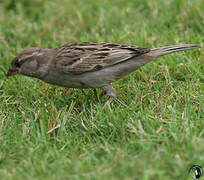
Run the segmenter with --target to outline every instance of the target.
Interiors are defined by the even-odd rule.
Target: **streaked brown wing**
[[[61,68],[64,72],[69,72],[75,74],[79,74],[91,71],[102,69],[109,66],[116,64],[121,63],[129,59],[146,53],[150,51],[150,49],[146,48],[140,48],[133,46],[105,43],[90,43],[86,42],[88,43],[82,43],[70,44],[62,46],[56,49],[57,50],[56,59],[56,64],[57,68]]]

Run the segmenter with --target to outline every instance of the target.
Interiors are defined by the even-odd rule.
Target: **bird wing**
[[[56,67],[61,69],[65,72],[68,72],[74,74],[81,74],[86,72],[99,70],[119,63],[125,62],[125,61],[134,57],[139,56],[146,53],[150,51],[150,49],[146,48],[141,48],[133,46],[116,44],[106,43],[92,43],[86,42],[84,43],[78,43],[65,45],[58,48],[56,48]]]

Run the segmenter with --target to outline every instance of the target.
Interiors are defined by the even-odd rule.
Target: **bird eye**
[[[15,66],[19,68],[21,65],[17,60],[15,63]]]
[[[18,59],[14,64],[17,68],[20,68],[22,64],[27,60],[25,59],[19,61]]]

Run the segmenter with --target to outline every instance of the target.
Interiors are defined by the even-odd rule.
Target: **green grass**
[[[204,0],[198,0],[160,0],[156,1],[148,0],[102,0],[90,0],[84,1],[68,0],[41,0],[31,1],[23,0],[19,1],[7,0],[0,3],[0,156],[0,180],[16,180],[27,179],[32,180],[57,179],[61,180],[70,179],[112,179],[159,180],[182,180],[193,179],[187,176],[190,165],[197,164],[204,167],[204,59],[204,50],[195,50],[168,55],[146,65],[133,74],[114,83],[118,95],[117,99],[110,107],[103,111],[101,107],[107,98],[100,99],[96,97],[92,89],[81,90],[75,89],[68,89],[47,84],[41,81],[22,76],[16,76],[6,79],[5,74],[12,59],[23,49],[36,46],[52,48],[68,43],[85,41],[102,42],[114,42],[135,45],[148,48],[174,44],[193,43],[204,45]],[[47,132],[60,123],[61,127],[49,134]],[[102,91],[97,90],[97,95]]]

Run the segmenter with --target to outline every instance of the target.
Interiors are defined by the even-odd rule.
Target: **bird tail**
[[[160,56],[167,55],[165,54],[173,53],[179,51],[183,51],[192,49],[197,48],[201,48],[201,46],[200,45],[192,44],[183,44],[185,45],[180,45],[166,46],[164,47],[151,49],[151,51],[152,55],[156,58]]]

